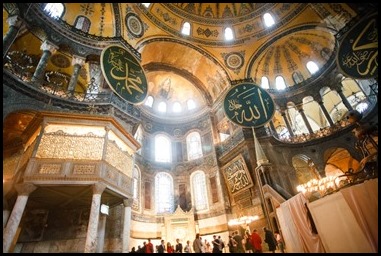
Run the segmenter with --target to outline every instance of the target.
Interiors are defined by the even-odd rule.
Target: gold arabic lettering
[[[113,66],[113,67],[110,72],[112,78],[116,80],[124,80],[125,83],[121,90],[127,90],[129,94],[132,94],[131,88],[141,93],[145,93],[143,91],[136,83],[138,83],[141,85],[142,82],[140,77],[133,78],[129,77],[128,76],[129,72],[128,71],[128,65],[129,64],[125,63],[125,75],[123,76],[119,76],[114,73],[114,70],[120,71],[120,66]]]
[[[241,113],[241,117],[239,120],[239,116],[238,112],[235,112],[235,115],[232,117],[234,118],[238,121],[237,122],[242,124],[244,122],[242,121],[250,122],[254,120],[256,120],[260,119],[261,116],[258,108],[255,104],[253,107],[253,108],[249,106],[250,113],[247,117],[246,114],[245,109],[243,109]],[[255,112],[257,113],[254,113]]]
[[[376,19],[372,19],[365,27],[361,32],[354,42],[352,46],[352,53],[345,55],[342,62],[345,67],[351,68],[356,65],[357,74],[364,76],[368,74],[373,75],[376,71],[378,67],[378,59],[377,61],[378,54],[378,50],[374,49],[378,47],[378,32],[376,28]],[[362,38],[364,38],[366,33],[367,41],[372,41],[364,44],[360,44]]]
[[[258,92],[262,106],[262,107],[265,115],[266,121],[268,117],[266,108],[263,101],[262,95],[262,91],[258,88]]]
[[[374,48],[378,48],[378,38],[374,36],[374,34],[378,35],[375,25],[376,20],[374,19],[372,19],[362,31],[353,44],[352,49],[353,51],[370,49]],[[373,26],[372,31],[370,31],[371,37],[374,41],[367,44],[359,45],[359,41],[364,37],[365,32],[367,32],[367,31],[370,26]]]

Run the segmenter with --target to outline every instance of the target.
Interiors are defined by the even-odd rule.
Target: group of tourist
[[[169,242],[165,243],[162,239],[160,245],[155,246],[151,243],[151,239],[148,239],[148,242],[143,242],[142,246],[138,245],[138,249],[132,248],[131,253],[204,253],[222,253],[225,247],[225,243],[221,238],[221,236],[213,235],[213,239],[210,244],[206,239],[204,241],[198,232],[192,244],[188,239],[184,247],[178,238],[175,243],[177,244],[173,245]],[[261,236],[258,233],[256,228],[251,234],[247,229],[243,237],[240,235],[238,231],[234,231],[229,237],[229,240],[227,246],[230,253],[262,253],[263,251]],[[267,245],[269,251],[274,253],[277,248],[283,253],[285,252],[283,239],[278,231],[271,233],[273,232],[265,227],[263,228],[264,234],[264,241]]]
[[[151,239],[148,239],[148,243],[144,241],[142,247],[140,244],[137,249],[133,246],[130,252],[131,253],[189,253],[193,252],[191,244],[189,239],[184,247],[182,243],[181,243],[179,239],[176,239],[176,243],[177,244],[173,245],[169,242],[165,243],[166,242],[162,239],[160,245],[156,245],[155,248],[151,241]]]
[[[233,232],[232,235],[229,235],[229,241],[228,245],[230,253],[263,253],[262,241],[262,237],[258,234],[257,229],[254,229],[251,235],[247,229],[243,238],[237,231]],[[263,230],[265,234],[264,241],[268,246],[268,251],[275,253],[277,246],[281,252],[284,253],[284,243],[282,238],[279,232],[277,230],[274,235],[271,230],[269,230],[264,226]]]

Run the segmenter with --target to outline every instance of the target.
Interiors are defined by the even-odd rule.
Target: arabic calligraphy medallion
[[[241,83],[231,88],[227,93],[224,100],[224,109],[227,116],[231,121],[238,125],[245,127],[258,127],[262,126],[272,119],[275,112],[275,109],[273,100],[267,91],[256,85],[251,83]]]
[[[147,95],[147,80],[144,71],[135,57],[124,48],[117,45],[110,45],[102,51],[101,58],[101,68],[104,76],[111,89],[121,98],[133,104],[138,103],[142,103],[145,99]]]

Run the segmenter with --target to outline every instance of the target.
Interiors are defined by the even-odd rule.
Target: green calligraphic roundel
[[[241,83],[231,88],[227,93],[224,100],[224,109],[227,116],[231,121],[240,126],[247,127],[258,127],[262,126],[272,119],[275,112],[275,106],[273,100],[267,91],[256,85],[251,83]]]
[[[337,58],[337,63],[342,72],[348,77],[360,79],[369,79],[378,76],[378,13],[373,13],[375,14],[368,15],[361,21],[348,31],[344,37],[338,51]]]
[[[124,48],[117,45],[111,45],[103,50],[101,56],[101,68],[104,76],[111,89],[121,98],[133,104],[142,103],[146,98],[148,89],[147,84],[147,80],[144,71],[135,57]]]

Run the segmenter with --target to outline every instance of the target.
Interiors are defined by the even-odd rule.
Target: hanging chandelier
[[[231,226],[240,225],[249,224],[254,221],[259,219],[259,216],[257,215],[253,216],[241,216],[241,217],[229,220],[228,225]]]

